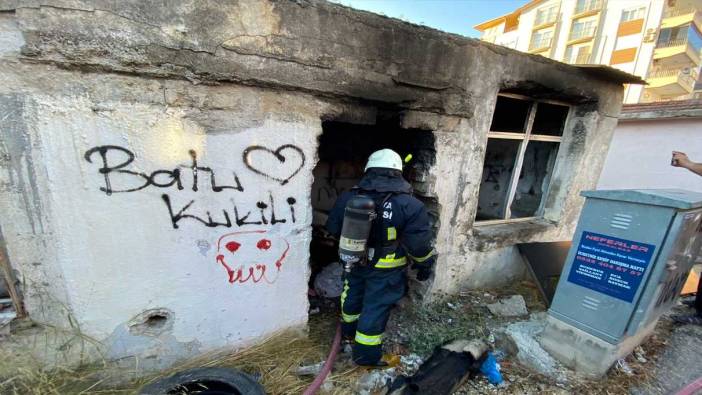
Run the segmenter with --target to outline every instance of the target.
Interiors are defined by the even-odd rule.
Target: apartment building
[[[702,97],[702,84],[697,81],[701,62],[700,53],[702,46],[702,0],[533,0],[509,14],[487,21],[475,26],[481,33],[482,40],[573,64],[602,64],[611,66],[644,78],[649,85],[631,85],[626,88],[624,103],[631,103],[682,100]]]

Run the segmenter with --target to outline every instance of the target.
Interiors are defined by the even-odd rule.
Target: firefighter
[[[326,226],[328,231],[338,239],[341,235],[346,204],[354,194],[362,194],[374,199],[377,215],[372,226],[368,243],[366,261],[353,267],[345,277],[343,292],[341,296],[343,338],[349,341],[353,339],[353,359],[356,364],[367,366],[385,366],[382,356],[382,338],[391,308],[405,295],[406,279],[406,267],[412,260],[417,280],[424,281],[430,277],[435,256],[431,244],[433,238],[426,208],[419,200],[412,196],[412,187],[402,176],[402,159],[397,153],[389,149],[382,149],[370,155],[362,178],[356,187],[340,196],[331,211]]]

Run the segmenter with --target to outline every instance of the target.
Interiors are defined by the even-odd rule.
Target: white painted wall
[[[307,206],[315,139],[319,126],[273,122],[234,133],[208,134],[177,110],[160,111],[140,105],[118,104],[111,108],[109,118],[96,116],[87,103],[63,103],[71,112],[55,111],[57,103],[38,103],[50,117],[39,120],[45,136],[43,143],[49,182],[71,188],[51,188],[52,222],[58,245],[57,260],[62,266],[72,312],[86,334],[103,340],[133,317],[148,309],[165,308],[174,313],[173,335],[179,343],[194,342],[203,350],[244,342],[282,328],[304,324],[307,316],[306,286],[308,275],[309,212]],[[149,186],[133,192],[107,194],[101,191],[105,186],[100,153],[86,154],[91,148],[113,144],[133,152],[134,161],[122,169],[148,174],[158,171],[181,171],[182,188]],[[235,175],[244,191],[230,189],[214,192],[209,173],[200,168],[195,192],[190,150],[197,152],[198,167],[212,167],[218,185],[236,186]],[[110,173],[111,189],[118,190],[140,188],[146,183],[142,176]],[[171,219],[181,211],[209,222],[208,215],[216,222],[226,223],[225,211],[233,225],[212,227],[192,218]],[[125,152],[114,149],[106,153],[110,168],[127,160]],[[243,269],[242,279],[231,281],[225,267],[218,259],[219,255],[232,270]],[[155,177],[157,183],[167,184],[173,181],[172,172]],[[275,216],[286,223],[272,224],[271,198],[275,203]],[[242,244],[235,253],[226,249],[229,240]],[[264,238],[272,243],[268,251],[255,245]],[[249,153],[249,167],[244,162],[243,152],[252,147],[262,147]],[[239,217],[258,224],[237,225],[235,207]],[[294,223],[289,198],[297,200]],[[257,205],[259,201],[267,205],[262,214]],[[170,215],[164,196],[170,199],[172,210]],[[284,186],[281,182],[297,172]],[[285,158],[284,164],[273,152]]]
[[[193,88],[184,83],[149,82],[135,77],[83,76],[68,72],[24,72],[8,73],[0,90],[0,178],[2,230],[13,267],[23,282],[24,301],[30,317],[37,322],[79,331],[82,335],[102,343],[104,355],[111,358],[138,356],[140,369],[161,368],[185,357],[223,347],[243,345],[282,329],[304,327],[307,320],[307,282],[312,213],[309,203],[317,139],[322,130],[317,105],[298,93],[294,105],[286,93],[264,93],[252,88]],[[151,310],[171,312],[166,330],[145,337],[132,329]],[[94,149],[113,145],[106,155],[112,194],[107,194],[101,153]],[[199,100],[207,110],[164,105],[164,101],[174,104],[181,100]],[[216,223],[231,221],[231,226],[210,226],[188,216],[174,223],[172,216],[193,215],[209,223],[208,212]],[[198,182],[194,192],[191,150],[197,154]],[[242,190],[226,188],[216,192],[207,167],[213,169],[217,186],[241,186]],[[241,244],[235,253],[225,247],[230,240]],[[234,282],[218,257],[234,270]],[[271,198],[275,202],[275,219],[286,221],[273,224]],[[258,224],[236,224],[237,216]],[[34,88],[27,79],[45,79]],[[179,170],[182,189],[173,180]],[[164,200],[165,194],[171,202],[172,214]],[[258,202],[265,204],[262,221]],[[245,281],[236,280],[239,267]],[[146,180],[156,172],[152,185]]]
[[[684,169],[670,166],[671,152],[675,150],[686,152],[693,161],[702,162],[702,119],[683,119],[681,120],[623,121],[617,126],[597,188],[602,189],[670,188],[678,188],[702,192],[702,178]]]
[[[0,88],[0,210],[3,214],[2,230],[10,259],[23,283],[24,302],[32,321],[75,330],[102,343],[107,357],[139,356],[141,368],[164,367],[178,359],[220,347],[242,345],[283,328],[304,326],[307,319],[308,248],[311,235],[310,189],[316,153],[316,136],[322,131],[318,113],[303,96],[297,95],[295,117],[279,115],[291,110],[285,94],[267,95],[251,88],[193,88],[190,84],[153,82],[131,77],[86,75],[33,68],[14,63],[15,73],[5,73]],[[0,59],[16,56],[24,42],[13,19],[0,13]],[[160,309],[171,312],[166,331],[144,336],[129,330],[147,312]],[[112,190],[141,189],[133,192],[104,193],[105,175],[98,172],[103,165],[100,151],[87,155],[94,147],[117,146],[106,153],[108,167],[124,166],[108,174]],[[174,225],[163,195],[169,197],[174,214],[196,215],[208,223],[207,211],[215,222],[225,222],[225,210],[233,225],[210,227],[192,218],[183,218]],[[149,175],[162,170],[153,180],[160,184],[171,184],[174,170],[179,171],[183,188],[148,186],[145,176],[121,173],[127,171]],[[225,267],[217,259],[219,255],[235,271],[241,267],[245,279],[253,269],[253,279],[231,282]],[[241,219],[249,213],[248,222],[262,222],[258,202],[265,203],[266,224],[236,224],[235,206]],[[211,166],[218,186],[240,186],[243,191],[226,188],[218,192],[213,190],[209,171],[202,169]],[[216,111],[194,110],[177,106],[182,101],[199,103]],[[195,192],[190,150],[195,151],[199,168]],[[271,196],[275,202],[275,216],[284,223],[271,224]],[[234,254],[225,247],[230,240],[242,244]],[[288,199],[294,198],[295,222]],[[135,156],[129,164],[127,150]]]

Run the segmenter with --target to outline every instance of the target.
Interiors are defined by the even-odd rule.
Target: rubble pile
[[[388,352],[400,354],[403,366],[408,364],[410,354],[419,361],[429,356],[435,347],[457,339],[482,339],[490,344],[492,353],[498,361],[505,381],[499,386],[490,384],[482,374],[467,380],[455,394],[559,394],[580,393],[597,394],[601,393],[618,394],[628,394],[635,387],[648,380],[658,353],[663,346],[671,327],[665,316],[656,333],[623,362],[632,369],[629,373],[615,367],[601,380],[590,380],[576,375],[553,359],[539,344],[538,338],[545,325],[546,307],[539,297],[538,292],[529,282],[510,287],[509,293],[503,294],[496,290],[484,291],[468,291],[431,304],[405,303],[393,313],[387,328],[385,341]]]

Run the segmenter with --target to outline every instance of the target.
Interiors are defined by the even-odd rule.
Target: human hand
[[[690,165],[690,161],[686,154],[682,152],[674,151],[673,150],[672,155],[671,165],[675,167],[681,167],[686,168]]]

